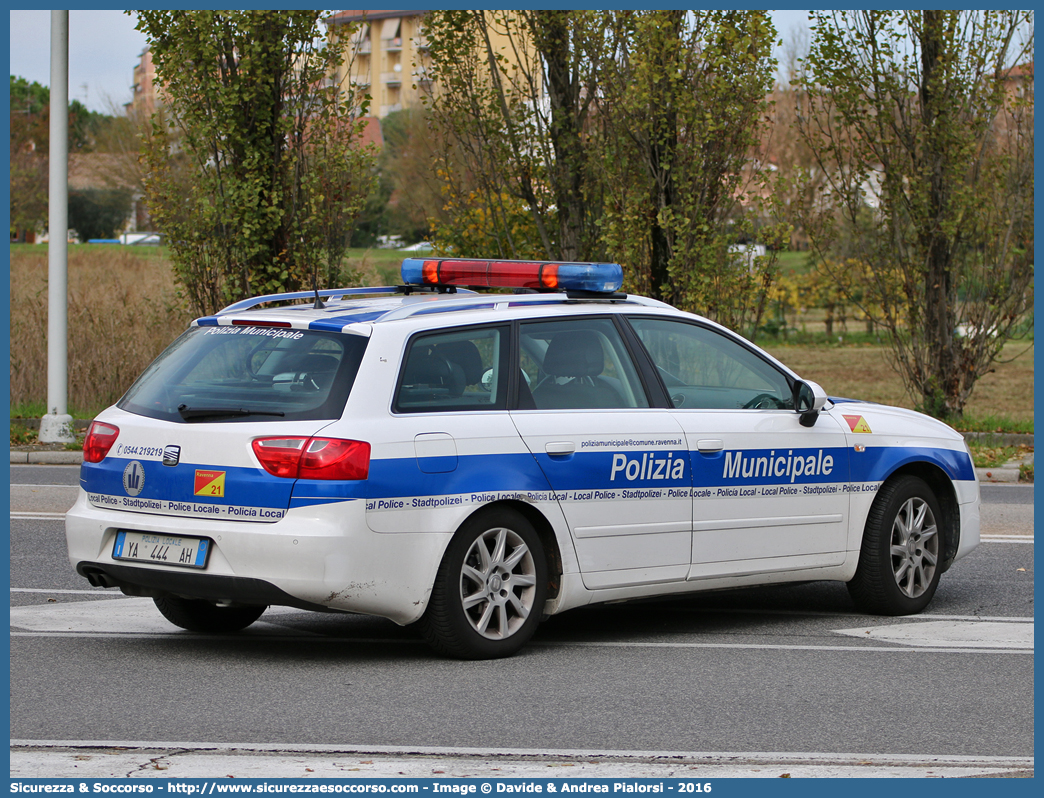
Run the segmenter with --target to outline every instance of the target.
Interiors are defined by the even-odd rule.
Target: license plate
[[[205,568],[212,542],[206,539],[121,530],[117,532],[112,555],[114,559],[201,569]]]

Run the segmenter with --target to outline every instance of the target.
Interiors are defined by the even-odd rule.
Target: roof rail
[[[316,290],[302,291],[254,297],[237,302],[218,311],[215,315],[246,310],[268,302],[304,299],[314,299],[316,295]],[[402,291],[397,286],[386,286],[384,287],[363,287],[330,289],[317,291],[321,298],[340,299],[346,296],[359,295],[371,295],[394,294]]]
[[[468,309],[486,309],[501,305],[521,305],[575,304],[583,302],[602,303],[609,301],[622,302],[631,302],[663,307],[671,307],[661,302],[625,294],[603,295],[595,294],[580,296],[557,292],[546,293],[502,294],[474,294],[463,297],[447,298],[448,295],[441,295],[438,301],[425,301],[408,304],[385,313],[377,320],[381,322],[403,319],[418,315]]]

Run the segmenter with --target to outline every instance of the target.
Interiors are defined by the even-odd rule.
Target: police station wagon
[[[930,602],[942,573],[979,543],[979,490],[964,438],[937,420],[903,409],[832,398],[748,341],[714,323],[651,299],[618,293],[623,277],[619,265],[421,258],[403,261],[403,286],[294,293],[248,299],[195,322],[140,377],[119,402],[96,417],[85,440],[78,501],[67,517],[68,550],[73,567],[94,586],[117,586],[127,595],[149,597],[172,624],[194,631],[229,632],[249,626],[271,605],[376,615],[416,626],[437,652],[464,658],[500,657],[518,651],[544,617],[586,604],[791,581],[840,580],[862,611],[893,615],[919,612]],[[515,288],[516,293],[476,293],[476,287]]]

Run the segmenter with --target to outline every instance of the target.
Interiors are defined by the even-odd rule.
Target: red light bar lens
[[[232,325],[239,326],[266,327],[278,327],[287,328],[291,327],[290,322],[274,321],[255,321],[236,319],[231,322]]]
[[[494,261],[445,260],[432,262],[437,264],[436,283],[446,285],[490,287],[514,287],[538,289],[546,287],[541,278],[541,274],[546,265],[539,262]]]

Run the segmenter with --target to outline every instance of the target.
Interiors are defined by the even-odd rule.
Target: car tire
[[[492,659],[513,655],[531,638],[542,617],[547,587],[547,565],[542,543],[533,526],[520,514],[512,510],[502,509],[477,515],[464,524],[449,544],[437,574],[427,609],[418,625],[420,632],[434,650],[444,655],[462,659]]]
[[[210,601],[190,599],[172,595],[165,595],[153,599],[158,610],[166,619],[176,626],[190,631],[208,633],[224,633],[240,631],[255,622],[267,608],[266,606],[243,605],[239,606],[220,606]]]
[[[907,475],[886,482],[876,496],[867,518],[856,574],[848,584],[848,590],[858,609],[868,613],[884,615],[902,615],[918,613],[928,605],[935,593],[941,573],[941,562],[944,549],[942,518],[939,503],[929,486],[918,477]]]

